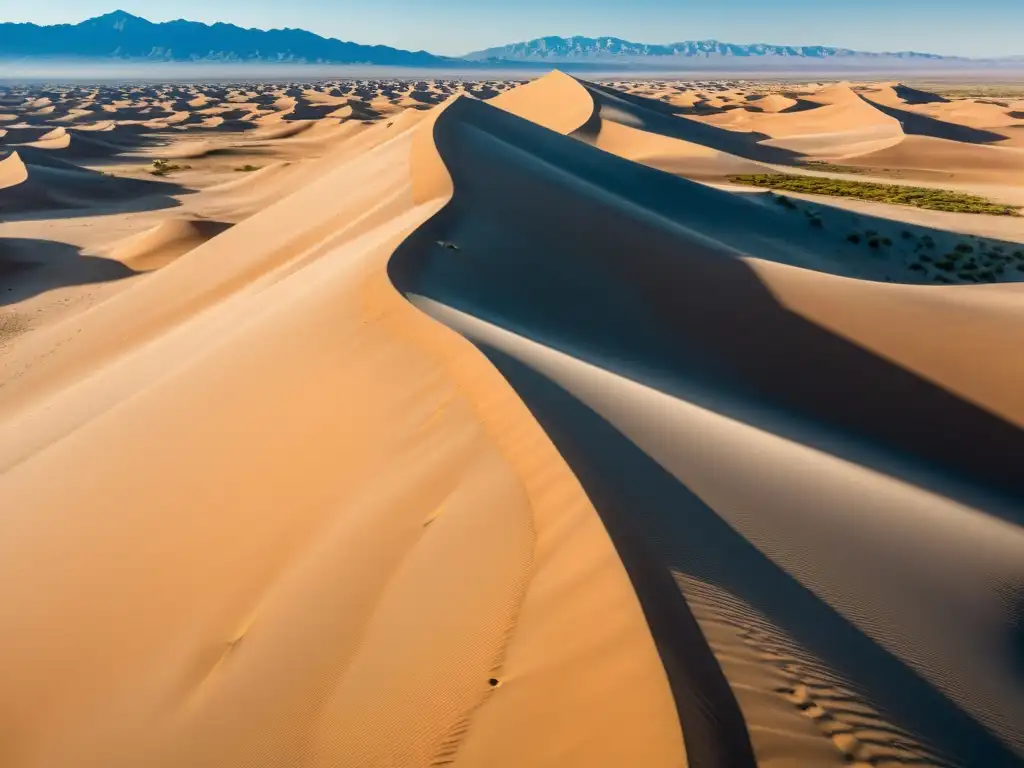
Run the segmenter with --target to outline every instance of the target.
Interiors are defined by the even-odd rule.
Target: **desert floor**
[[[374,81],[0,88],[0,763],[11,768],[174,766],[788,767],[1021,766],[1024,754],[1024,87],[929,89],[904,83],[583,81],[556,71],[531,82]],[[1003,208],[1002,215],[896,204],[885,199],[767,190],[750,179],[770,174],[956,193]]]

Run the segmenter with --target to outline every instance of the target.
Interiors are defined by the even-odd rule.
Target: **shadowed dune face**
[[[787,150],[763,146],[758,143],[770,137],[753,133],[741,135],[691,120],[685,116],[673,114],[671,109],[666,110],[659,102],[623,93],[592,83],[583,84],[593,97],[602,120],[618,123],[647,132],[691,143],[746,159],[767,163],[791,164],[795,156]]]
[[[754,534],[756,512],[741,512],[740,494],[705,483],[697,495],[783,567],[825,598],[822,634],[802,640],[881,712],[942,764],[958,765],[983,754],[992,765],[1013,765],[1017,759],[1000,738],[1020,748],[1021,734],[1003,713],[1022,710],[1019,691],[1006,672],[1016,659],[1008,644],[979,682],[959,666],[967,648],[1008,642],[1013,630],[997,586],[1021,579],[1019,564],[1022,486],[1012,458],[1024,450],[1020,428],[782,307],[764,284],[785,283],[787,266],[755,271],[720,244],[674,223],[670,210],[688,211],[711,191],[680,183],[672,192],[651,171],[597,155],[592,150],[481,106],[459,102],[449,108],[435,128],[436,142],[454,181],[455,197],[449,207],[402,247],[391,264],[392,278],[425,309],[504,358],[509,355],[574,393],[680,480],[697,476],[690,449],[680,450],[688,419],[673,429],[657,428],[666,406],[646,405],[611,385],[617,376],[682,402],[803,447],[792,454],[794,478],[800,476],[801,451],[842,463],[853,473],[833,490],[850,494],[860,471],[888,478],[881,486],[915,488],[905,498],[885,491],[863,503],[860,523],[854,503],[837,529],[811,522],[820,485],[808,479],[805,499],[779,503],[807,504],[808,548],[793,551],[770,531]],[[961,558],[955,577],[947,577],[933,564],[958,543],[955,523],[924,543],[906,564],[896,549],[890,567],[915,573],[906,594],[865,573],[830,582],[828,554],[861,524],[879,525],[941,500],[951,510],[966,502],[985,535],[996,577],[979,569],[971,554]],[[954,607],[940,603],[918,616],[898,618],[904,601],[929,582],[942,595],[954,583],[973,584],[975,600],[960,603],[965,634],[909,646],[901,638],[944,625]],[[485,233],[503,230],[515,220],[517,236],[495,243]],[[976,610],[984,602],[1003,609],[995,621]],[[713,452],[722,472],[729,463],[723,449]],[[851,655],[843,665],[832,659],[844,646]],[[815,286],[827,295],[832,278],[821,277]],[[588,440],[575,435],[574,452],[585,451]],[[574,430],[563,410],[559,429]],[[994,739],[972,716],[1001,735]],[[755,609],[772,616],[772,609],[760,602]],[[784,627],[795,638],[807,631]],[[715,584],[736,595],[735,585]]]
[[[1024,356],[1024,319],[1013,235],[964,238],[949,220],[911,226],[894,205],[864,211],[692,181],[767,169],[832,175],[844,169],[800,170],[807,159],[847,149],[871,168],[890,149],[939,164],[1013,155],[1012,149],[904,133],[868,96],[896,109],[993,133],[1011,107],[937,98],[904,86],[685,82],[591,84],[557,72],[531,82],[381,81],[15,89],[0,94],[12,133],[0,170],[0,252],[0,454],[0,615],[12,631],[0,633],[4,767],[365,766],[728,768],[909,766],[1011,768],[1024,758],[1021,609],[1024,580]],[[931,285],[941,259],[992,270],[994,285]],[[1002,176],[980,162],[976,170],[1003,195]]]
[[[76,247],[57,242],[4,238],[0,243],[0,306],[16,303],[36,295],[65,285],[91,284],[123,279],[137,273],[118,261],[81,255]]]
[[[929,116],[888,105],[873,100],[868,96],[860,96],[877,109],[899,121],[905,133],[967,143],[985,144],[1003,141],[1006,137],[996,132],[982,130],[937,119]]]

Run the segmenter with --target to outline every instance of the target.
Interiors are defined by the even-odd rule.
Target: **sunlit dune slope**
[[[0,639],[8,731],[2,747],[5,765],[274,765],[297,760],[306,765],[681,765],[684,761],[679,720],[661,662],[626,572],[578,483],[512,390],[475,349],[406,303],[388,281],[384,266],[398,242],[445,203],[446,175],[416,179],[416,168],[433,149],[428,122],[334,168],[292,195],[192,251],[56,332],[70,338],[52,354],[32,360],[30,338],[16,352],[27,357],[0,394],[1,508],[0,600],[14,631]]]

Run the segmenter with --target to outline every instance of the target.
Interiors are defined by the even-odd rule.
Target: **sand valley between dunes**
[[[320,83],[0,88],[0,765],[12,768],[499,767],[794,768],[805,766],[1009,768],[1024,762],[1024,97],[939,94],[905,83],[589,82],[556,71],[531,81],[357,81]]]

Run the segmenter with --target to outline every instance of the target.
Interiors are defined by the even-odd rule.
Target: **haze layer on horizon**
[[[0,20],[43,24],[72,23],[119,9],[159,22],[181,18],[209,23],[222,22],[263,29],[293,27],[344,40],[453,55],[548,35],[615,36],[647,44],[711,38],[734,43],[767,43],[787,45],[823,45],[870,51],[915,51],[980,58],[1022,55],[1020,30],[1024,28],[1024,4],[1019,0],[977,0],[971,4],[955,0],[862,0],[858,4],[822,3],[818,0],[714,0],[635,0],[627,5],[616,0],[519,0],[515,3],[438,0],[428,4],[412,0],[296,0],[286,3],[273,0],[51,0],[45,3],[9,5],[0,14]]]

